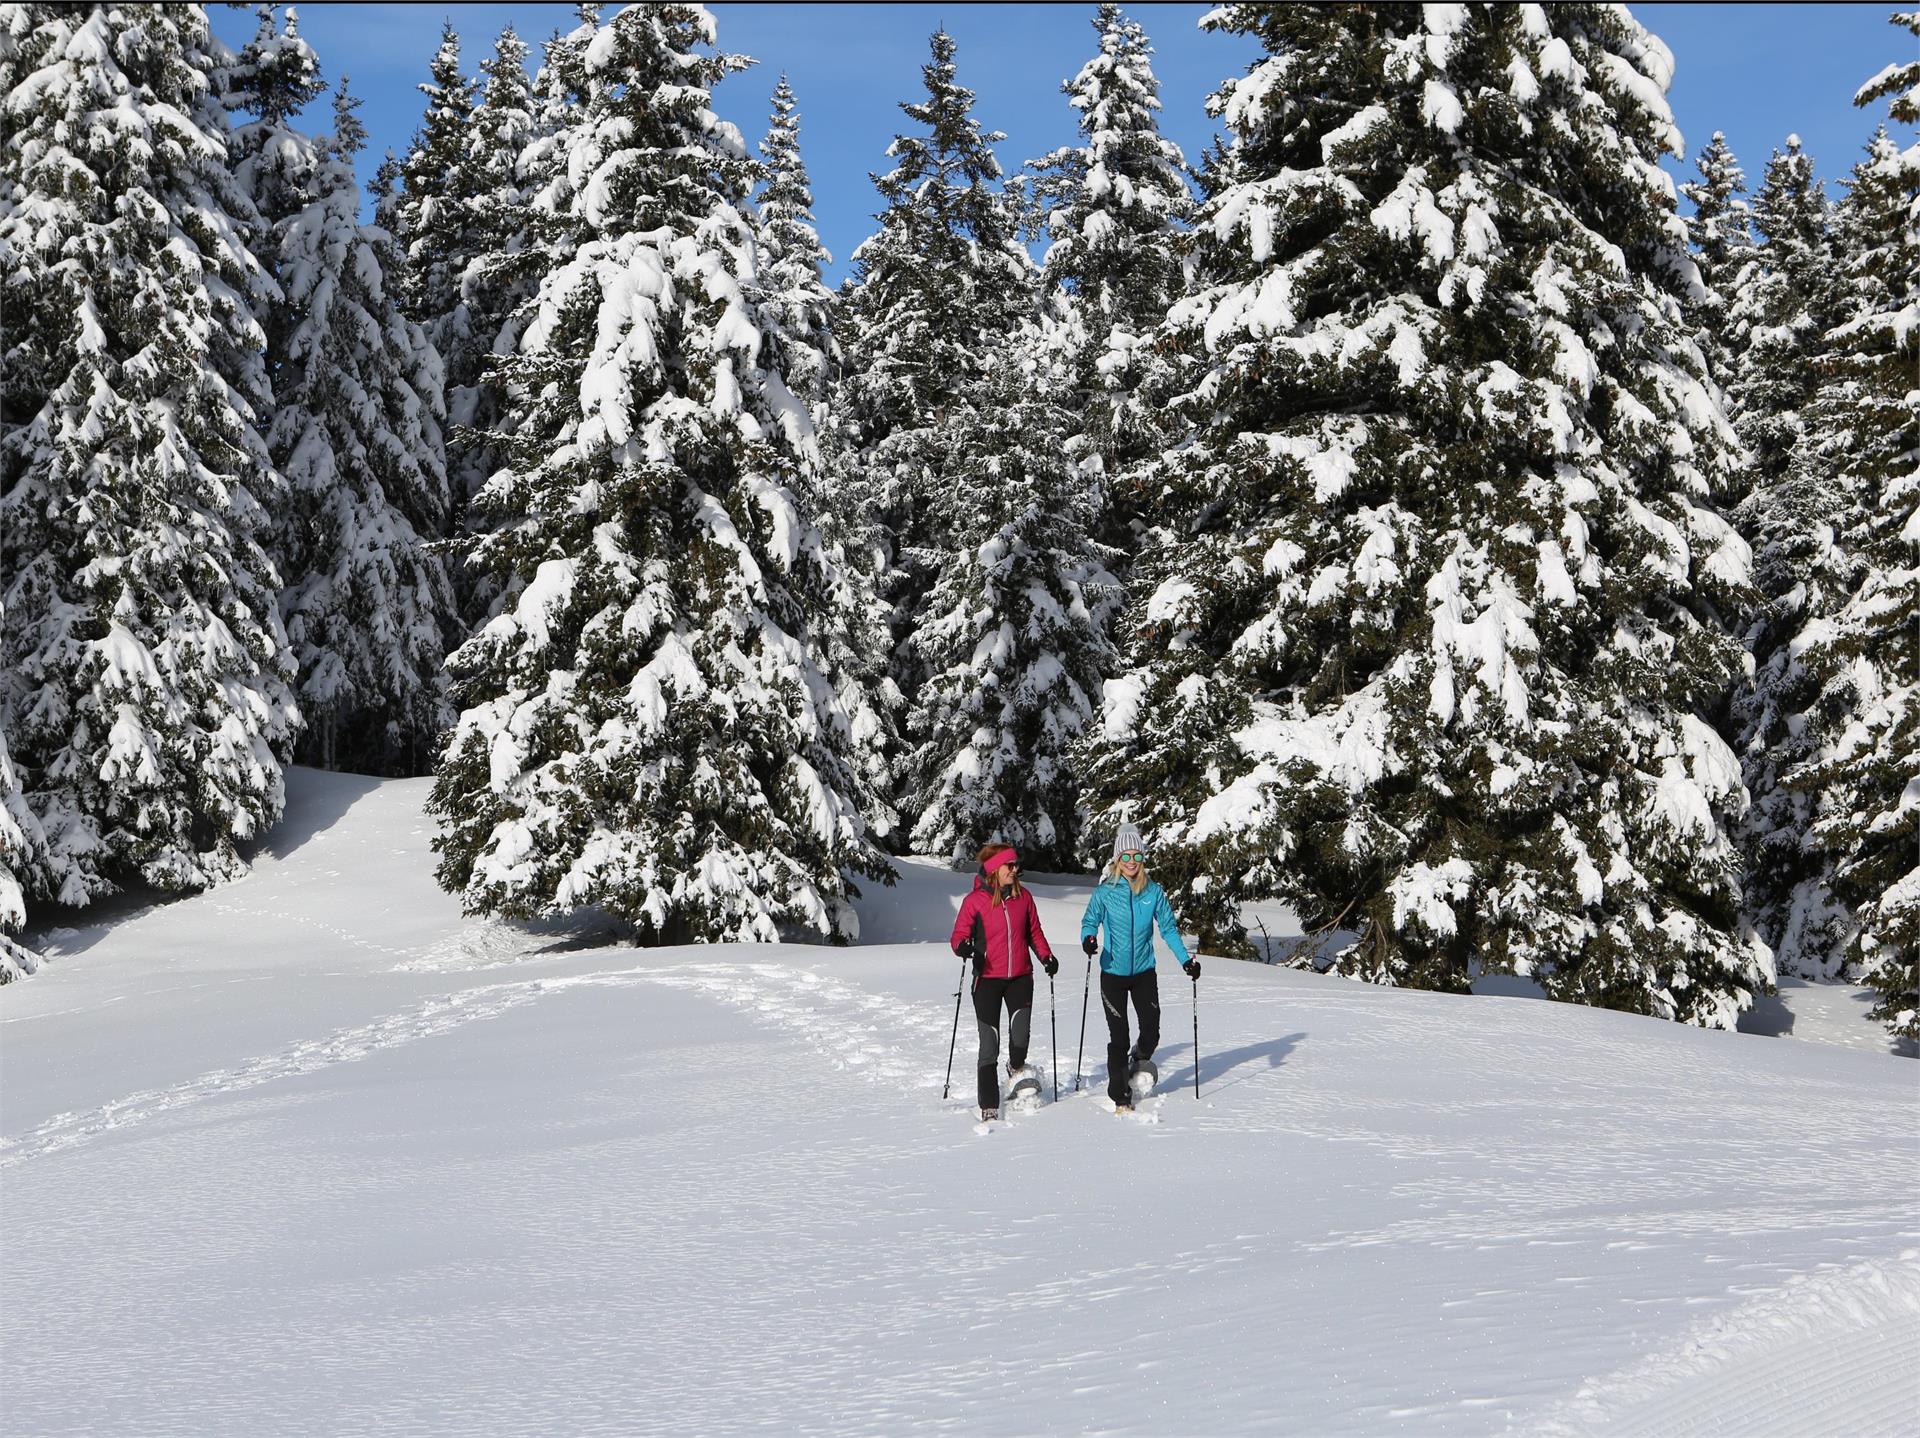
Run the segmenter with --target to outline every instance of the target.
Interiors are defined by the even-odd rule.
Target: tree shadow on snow
[[[78,908],[55,904],[40,904],[18,941],[48,957],[70,957],[86,952],[118,928],[157,909],[202,896],[209,890],[166,891],[129,877],[117,891]],[[286,803],[283,818],[259,837],[236,845],[248,866],[263,855],[283,859],[332,826],[357,802],[384,782],[376,777],[291,766],[286,773]]]
[[[1778,993],[1757,996],[1751,1008],[1738,1016],[1736,1028],[1739,1033],[1769,1036],[1791,1036],[1795,1026],[1795,1016]]]
[[[266,831],[261,842],[248,857],[263,853],[278,859],[286,858],[311,839],[333,826],[355,803],[376,790],[384,781],[377,777],[292,766],[286,774],[286,807],[282,819]]]
[[[1214,1053],[1202,1052],[1199,1065],[1203,1096],[1208,1087],[1231,1087],[1248,1079],[1281,1067],[1296,1046],[1308,1036],[1303,1031],[1278,1038]],[[1194,1080],[1194,1066],[1190,1060],[1176,1073],[1162,1075],[1158,1090],[1169,1093],[1181,1087],[1191,1088]],[[1223,1083],[1224,1078],[1237,1070],[1244,1070],[1238,1077]],[[1190,1053],[1192,1044],[1176,1047],[1175,1052],[1183,1048]]]

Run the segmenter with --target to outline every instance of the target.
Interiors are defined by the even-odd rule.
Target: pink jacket
[[[973,891],[963,900],[954,927],[950,946],[960,954],[977,924],[985,943],[985,962],[978,972],[983,978],[1014,978],[1032,973],[1029,949],[1041,958],[1052,958],[1052,950],[1042,930],[1034,900],[1025,888],[1004,904],[995,905],[991,889],[977,876]]]

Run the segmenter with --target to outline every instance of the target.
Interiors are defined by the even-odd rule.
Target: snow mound
[[[1559,1411],[1522,1430],[1542,1438],[1597,1434],[1645,1434],[1671,1438],[1734,1432],[1754,1438],[1830,1433],[1862,1438],[1911,1434],[1920,1422],[1920,1369],[1912,1362],[1920,1331],[1920,1250],[1906,1250],[1893,1260],[1873,1261],[1800,1276],[1729,1311],[1704,1320],[1678,1346],[1587,1384]]]

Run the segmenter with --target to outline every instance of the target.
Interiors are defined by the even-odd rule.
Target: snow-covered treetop
[[[1815,178],[1813,158],[1804,151],[1799,135],[1788,135],[1785,150],[1773,151],[1752,207],[1755,228],[1770,245],[1817,247],[1824,235],[1829,209],[1823,182]]]
[[[1019,206],[996,182],[1003,174],[990,146],[1005,136],[984,130],[972,114],[973,92],[957,83],[952,36],[937,30],[922,74],[928,93],[922,102],[901,102],[902,111],[926,130],[897,135],[886,151],[897,163],[873,182],[886,203],[878,231],[854,250],[849,335],[858,411],[877,436],[905,422],[910,427],[951,404],[964,377],[978,371],[993,343],[1031,309],[1033,264],[1019,241]]]
[[[956,42],[942,28],[930,37],[931,58],[921,69],[928,94],[926,100],[899,102],[906,116],[926,127],[926,134],[908,133],[897,135],[884,152],[896,162],[893,170],[875,181],[881,195],[892,203],[914,194],[931,202],[941,219],[954,229],[968,232],[984,244],[998,244],[1010,239],[1005,213],[993,185],[1003,174],[991,147],[1006,138],[1004,132],[983,130],[972,112],[976,93],[956,82]]]
[[[1700,257],[1704,278],[1710,286],[1735,253],[1752,245],[1750,208],[1745,198],[1745,175],[1722,132],[1716,131],[1696,161],[1700,179],[1685,181],[1679,191],[1692,206],[1691,237]]]
[[[1047,229],[1055,238],[1042,264],[1049,280],[1102,291],[1087,298],[1101,313],[1110,312],[1119,297],[1107,291],[1113,282],[1125,283],[1143,245],[1163,242],[1191,207],[1184,156],[1176,144],[1158,132],[1159,84],[1151,69],[1152,49],[1140,24],[1121,15],[1117,4],[1103,3],[1094,21],[1100,49],[1062,89],[1077,112],[1082,145],[1059,148],[1033,164],[1045,173],[1037,188]]]
[[[335,92],[333,104],[333,127],[331,135],[326,138],[326,151],[330,157],[345,162],[350,168],[355,157],[365,148],[368,138],[366,128],[355,113],[364,102],[358,97],[350,94],[350,77],[343,72]]]
[[[718,33],[712,15],[700,4],[660,4],[623,8],[607,26],[582,26],[555,46],[549,61],[560,68],[559,82],[582,97],[581,132],[567,135],[565,165],[535,200],[537,206],[600,230],[612,228],[680,229],[708,218],[718,192],[736,204],[747,197],[753,170],[741,132],[712,111],[710,90],[722,77],[749,67],[749,58],[723,52],[704,54],[693,47],[714,45]],[[658,77],[650,86],[631,83],[636,76]]]
[[[325,88],[315,52],[299,34],[296,8],[286,7],[284,29],[275,23],[275,6],[263,4],[255,8],[259,26],[254,37],[224,74],[225,95],[231,109],[251,112],[259,117],[258,123],[270,127],[284,124]]]
[[[758,147],[765,164],[765,178],[756,203],[762,223],[765,260],[773,264],[786,257],[817,266],[831,261],[817,234],[809,176],[800,151],[798,105],[786,74],[776,83],[768,132]]]
[[[284,31],[276,22],[274,5],[258,6],[259,29],[224,75],[225,102],[236,115],[250,113],[255,118],[235,126],[233,172],[270,225],[300,209],[310,197],[316,151],[292,124],[303,108],[326,89],[315,51],[298,33],[296,11],[287,8]]]
[[[776,360],[796,394],[815,399],[822,397],[831,372],[837,367],[838,350],[828,329],[833,298],[822,277],[830,256],[820,241],[812,212],[813,198],[799,143],[799,118],[794,94],[785,74],[775,87],[769,129],[759,148],[764,160],[763,181],[757,202],[759,249],[755,286],[780,352]]]

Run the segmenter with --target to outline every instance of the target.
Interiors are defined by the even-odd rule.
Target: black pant
[[[974,978],[973,999],[979,1033],[978,1076],[979,1106],[984,1109],[998,1109],[1000,1102],[998,1064],[1001,1009],[1003,1005],[1011,1017],[1009,1041],[1009,1066],[1016,1069],[1026,1062],[1034,984],[1032,973],[1013,978]]]
[[[1160,1008],[1156,970],[1151,968],[1130,977],[1101,973],[1102,1000],[1109,1031],[1108,1059],[1109,1075],[1109,1097],[1117,1104],[1131,1104],[1130,1077],[1130,1058],[1145,1059],[1151,1057],[1159,1042]],[[1138,1040],[1130,1049],[1126,1005],[1130,996],[1139,1024]]]

